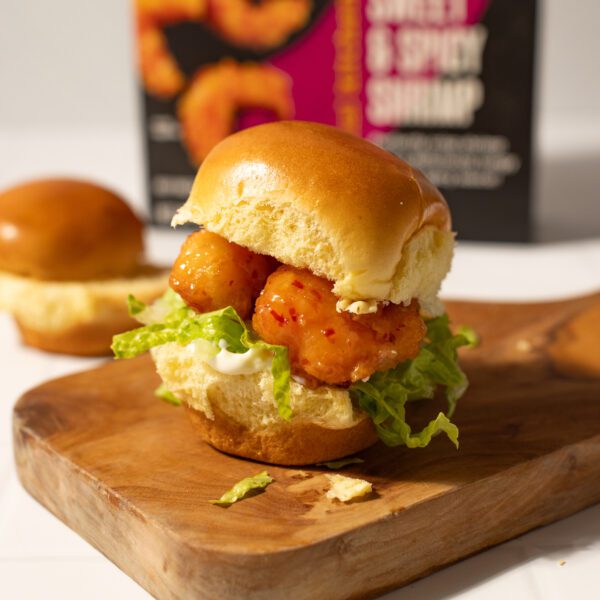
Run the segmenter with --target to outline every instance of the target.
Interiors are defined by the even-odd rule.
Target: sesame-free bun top
[[[395,156],[369,142],[330,126],[300,121],[280,121],[247,129],[230,136],[214,147],[199,169],[189,199],[172,220],[174,225],[193,222],[255,252],[272,256],[286,264],[309,270],[334,282],[333,292],[348,304],[355,301],[384,300],[400,303],[415,297],[431,312],[436,312],[437,290],[450,266],[453,244],[448,207],[440,192],[417,170]]]
[[[68,179],[44,179],[21,184],[0,193],[0,269],[11,273],[43,280],[66,281],[85,281],[129,276],[138,268],[143,251],[142,224],[125,202],[116,194],[100,186],[84,181]]]

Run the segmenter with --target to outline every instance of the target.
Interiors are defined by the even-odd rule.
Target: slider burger
[[[456,444],[458,432],[450,417],[468,382],[457,364],[457,347],[469,344],[469,334],[452,335],[437,294],[452,260],[454,241],[447,204],[439,192],[421,173],[375,145],[334,128],[307,122],[275,122],[244,130],[225,139],[212,150],[198,172],[189,199],[172,220],[174,225],[191,222],[205,227],[188,236],[172,269],[169,292],[150,307],[131,297],[130,310],[145,326],[116,337],[112,346],[117,357],[128,358],[150,349],[162,382],[158,394],[173,402],[183,404],[204,441],[225,452],[273,463],[293,465],[332,460],[361,450],[381,439],[387,444],[422,448],[440,431]],[[421,431],[413,431],[406,419],[406,403],[435,397],[444,394],[449,408],[435,416]]]
[[[143,262],[143,225],[121,198],[105,188],[83,181],[67,179],[47,179],[24,183],[0,193],[0,308],[13,314],[24,343],[47,351],[80,355],[109,354],[113,335],[137,325],[127,313],[126,301],[129,291],[146,301],[152,301],[161,295],[167,287],[167,273]]]

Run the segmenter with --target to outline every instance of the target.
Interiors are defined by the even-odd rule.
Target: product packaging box
[[[140,80],[144,98],[144,125],[152,221],[167,225],[176,209],[185,201],[198,166],[216,143],[236,130],[271,120],[294,119],[317,121],[334,125],[370,140],[418,167],[441,189],[451,205],[455,228],[462,239],[525,241],[530,235],[532,122],[536,1],[530,0],[136,0],[135,10]]]

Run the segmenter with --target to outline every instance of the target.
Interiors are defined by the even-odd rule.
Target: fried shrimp
[[[240,64],[230,59],[226,59],[217,64],[205,67],[199,71],[179,101],[177,111],[182,128],[183,138],[193,163],[200,164],[214,145],[229,135],[234,130],[237,113],[246,108],[262,108],[274,113],[278,119],[291,119],[294,115],[294,104],[291,92],[291,80],[287,74],[274,67],[265,64],[249,63]]]
[[[190,235],[183,244],[180,253],[173,266],[170,278],[170,285],[186,302],[190,306],[200,312],[215,310],[232,305],[242,318],[249,318],[254,301],[259,294],[268,276],[276,268],[276,261],[270,257],[256,254],[211,232],[201,230]]]
[[[213,28],[224,38],[238,46],[260,50],[276,47],[286,41],[290,35],[304,26],[307,22],[312,9],[312,0],[262,0],[258,2],[250,0],[209,0],[209,10],[208,19]]]
[[[171,97],[180,91],[185,84],[185,77],[170,52],[162,27],[182,21],[199,20],[203,18],[206,12],[206,0],[136,0],[136,6],[139,68],[145,87],[150,94],[166,98]]]
[[[390,304],[381,308],[374,314],[357,315],[336,311],[337,298],[332,292],[332,283],[307,271],[285,266],[281,266],[269,276],[263,292],[257,299],[252,324],[258,335],[267,342],[288,347],[292,370],[295,374],[306,375],[329,384],[341,384],[366,378],[376,371],[382,371],[395,367],[399,362],[417,355],[426,329],[415,302],[408,306]]]

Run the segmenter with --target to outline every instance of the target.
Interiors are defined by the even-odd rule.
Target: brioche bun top
[[[440,283],[450,266],[453,243],[448,206],[439,191],[417,170],[395,156],[369,142],[330,126],[300,121],[280,121],[243,130],[229,137],[214,147],[199,169],[189,198],[173,219],[173,225],[193,222],[255,252],[272,256],[285,264],[307,269],[334,282],[334,293],[348,302],[368,300],[387,300],[398,303],[417,297],[433,307]]]
[[[0,193],[0,269],[15,274],[43,280],[66,281],[83,281],[128,276],[137,270],[143,251],[142,224],[126,203],[116,194],[100,186],[83,181],[67,179],[44,179],[21,184]]]

